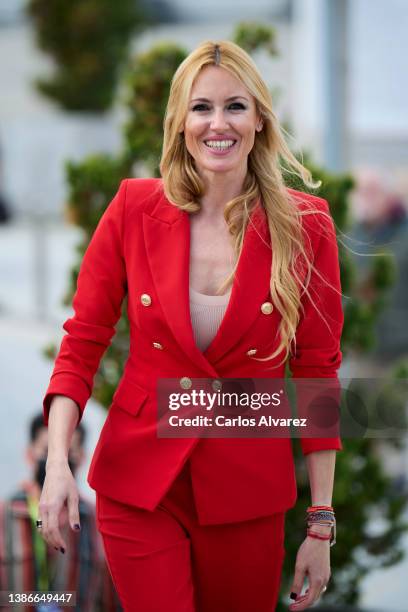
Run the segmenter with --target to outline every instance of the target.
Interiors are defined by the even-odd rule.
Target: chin
[[[219,163],[201,164],[200,166],[203,170],[207,172],[222,173],[237,171],[239,168],[239,164],[223,163]]]

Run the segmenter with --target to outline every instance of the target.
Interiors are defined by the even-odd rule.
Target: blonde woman
[[[160,179],[125,179],[100,221],[83,260],[73,303],[74,315],[64,323],[65,334],[44,401],[44,416],[50,430],[47,472],[39,509],[38,527],[49,544],[65,550],[58,524],[59,512],[67,500],[72,529],[78,528],[77,490],[66,460],[70,439],[92,390],[93,378],[103,353],[111,341],[125,295],[130,323],[130,354],[98,442],[88,476],[89,485],[96,491],[98,526],[103,538],[108,564],[124,609],[130,612],[226,612],[273,612],[278,598],[283,559],[285,512],[296,503],[296,486],[290,438],[166,438],[157,436],[157,383],[162,378],[176,379],[178,393],[189,390],[197,379],[210,379],[214,391],[221,392],[224,378],[283,379],[287,360],[294,377],[336,377],[341,360],[340,339],[343,321],[336,237],[326,201],[285,188],[280,162],[311,186],[311,175],[289,152],[271,105],[270,94],[250,56],[232,42],[204,42],[185,59],[174,75],[166,111]],[[342,448],[339,438],[301,438],[310,478],[312,513],[326,512],[325,520],[316,521],[299,548],[292,586],[292,610],[303,610],[319,598],[330,577],[329,547],[334,515],[331,505],[336,450]],[[307,576],[309,588],[301,594]]]

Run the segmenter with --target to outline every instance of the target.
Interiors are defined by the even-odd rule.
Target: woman
[[[82,264],[73,305],[76,314],[63,325],[66,331],[44,401],[44,416],[50,430],[47,473],[40,505],[39,527],[48,543],[64,550],[65,545],[58,528],[58,514],[67,499],[72,529],[78,522],[77,491],[66,461],[69,441],[92,390],[92,381],[102,355],[111,340],[125,293],[130,323],[130,355],[98,442],[87,479],[97,493],[97,517],[110,570],[125,611],[269,611],[275,610],[284,555],[284,517],[297,498],[291,439],[230,439],[166,438],[157,436],[157,383],[161,378],[175,379],[178,391],[190,389],[196,379],[211,379],[214,392],[222,390],[223,378],[283,379],[287,358],[294,377],[335,378],[341,359],[339,344],[343,320],[336,237],[326,201],[285,188],[278,158],[311,186],[310,173],[289,153],[272,109],[269,91],[250,57],[232,42],[204,42],[182,62],[173,78],[166,114],[160,179],[125,179],[97,227]],[[330,577],[329,546],[335,517],[331,505],[336,450],[342,448],[339,438],[301,438],[310,478],[312,507],[308,515],[308,534],[298,551],[290,610],[303,610],[318,599]],[[310,589],[300,595],[307,574]]]

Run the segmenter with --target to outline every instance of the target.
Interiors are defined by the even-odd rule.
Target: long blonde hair
[[[302,231],[301,212],[286,188],[282,173],[281,160],[285,163],[286,170],[299,176],[307,187],[316,187],[310,172],[295,157],[288,148],[278,121],[272,109],[272,102],[269,90],[252,59],[242,48],[230,41],[204,41],[182,62],[173,76],[164,122],[164,137],[160,169],[166,198],[179,208],[189,213],[197,213],[200,209],[199,199],[204,195],[204,186],[185,144],[183,128],[193,84],[201,69],[208,65],[218,65],[227,70],[243,84],[254,98],[263,123],[263,130],[256,132],[254,145],[248,157],[248,169],[242,193],[227,203],[224,209],[224,216],[233,239],[237,262],[231,274],[219,289],[219,293],[232,283],[241,251],[249,216],[259,197],[266,213],[273,250],[270,284],[271,299],[282,317],[279,328],[280,342],[276,350],[262,361],[272,359],[284,351],[284,356],[278,365],[287,360],[300,318],[301,294],[306,292],[313,266],[305,245]],[[309,208],[308,213],[321,212]]]

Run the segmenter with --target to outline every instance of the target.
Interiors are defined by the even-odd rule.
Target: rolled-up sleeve
[[[43,403],[44,421],[47,425],[51,400],[54,395],[64,395],[75,401],[79,409],[78,424],[81,419],[86,403],[92,393],[94,377],[104,352],[110,344],[115,332],[115,326],[121,315],[121,306],[127,290],[126,268],[123,253],[123,230],[127,180],[124,180],[102,216],[84,255],[77,280],[77,285],[72,304],[75,314],[64,323],[63,328],[67,333],[63,337]]]
[[[325,379],[331,378],[330,384],[323,385],[333,401],[328,403],[327,410],[335,410],[336,404],[338,409],[340,397],[340,385],[337,373],[342,361],[340,345],[344,319],[340,278],[340,270],[336,234],[332,218],[318,213],[307,217],[314,218],[311,239],[315,241],[316,246],[313,261],[314,269],[311,275],[308,291],[302,297],[303,309],[296,332],[296,340],[293,353],[289,360],[289,366],[293,378]],[[314,451],[330,449],[342,450],[341,439],[337,436],[324,438],[300,437],[303,455]],[[297,405],[304,409],[308,401],[306,387],[299,383],[299,391],[297,395]],[[328,203],[321,199],[316,199],[320,210],[329,213]]]

